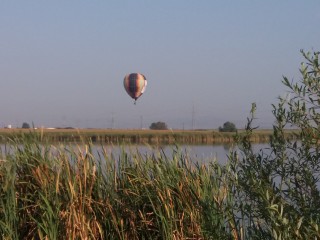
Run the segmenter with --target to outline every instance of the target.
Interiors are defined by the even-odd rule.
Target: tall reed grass
[[[158,154],[143,155],[133,150],[129,153],[123,150],[117,158],[107,153],[106,149],[102,145],[98,155],[93,152],[91,143],[83,144],[77,149],[63,145],[55,146],[41,142],[39,135],[28,136],[16,138],[6,145],[6,150],[1,152],[0,173],[0,234],[3,239],[220,239],[237,238],[236,222],[234,218],[233,209],[234,202],[232,194],[232,185],[228,179],[228,167],[220,165],[214,161],[206,165],[195,165],[186,153],[180,152],[178,148],[173,150],[172,156],[166,156],[161,150]]]

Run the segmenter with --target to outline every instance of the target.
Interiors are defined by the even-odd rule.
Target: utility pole
[[[192,130],[194,130],[195,124],[195,111],[194,106],[193,104],[192,111]]]
[[[114,129],[114,112],[112,112],[111,125],[111,129]]]
[[[140,119],[140,129],[143,129],[143,116],[141,114]]]

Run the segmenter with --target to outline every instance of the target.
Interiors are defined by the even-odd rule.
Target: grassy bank
[[[90,140],[92,142],[97,143],[120,144],[125,143],[130,144],[206,144],[229,143],[234,142],[235,133],[227,132],[220,132],[216,130],[142,130],[100,129],[38,129],[34,130],[26,129],[0,129],[0,137],[4,143],[7,138],[18,134],[23,135],[31,133],[29,132],[34,132],[38,134],[44,139],[51,142],[81,142]],[[272,134],[272,130],[256,130],[251,137],[251,141],[256,143],[269,141]],[[287,130],[285,133],[287,137],[293,139],[298,131],[292,130]],[[241,134],[245,131],[239,130],[237,134]]]

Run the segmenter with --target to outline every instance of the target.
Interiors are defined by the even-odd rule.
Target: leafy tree
[[[219,131],[222,132],[236,132],[237,130],[237,129],[234,123],[228,121],[224,123],[223,126],[224,127],[219,127]]]
[[[167,130],[168,128],[166,123],[164,122],[162,122],[158,121],[160,122],[155,122],[150,125],[150,129],[155,130]]]
[[[22,125],[22,128],[26,129],[31,127],[30,126],[28,123],[24,122]]]
[[[288,97],[279,99],[279,103],[273,106],[273,114],[275,118],[275,123],[273,127],[273,133],[268,148],[253,151],[250,138],[255,128],[253,124],[255,112],[255,106],[251,111],[251,116],[248,120],[245,134],[238,136],[240,152],[231,152],[231,167],[234,171],[230,178],[234,179],[237,197],[239,217],[243,223],[247,221],[245,236],[254,236],[258,239],[320,239],[320,143],[320,83],[319,52],[309,53],[301,52],[305,60],[300,69],[301,79],[298,83],[290,82],[287,77],[283,77],[283,83],[289,90]],[[287,137],[284,130],[289,127],[299,129],[294,140]],[[243,228],[238,225],[238,233]]]

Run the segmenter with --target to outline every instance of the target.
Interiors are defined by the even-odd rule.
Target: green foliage
[[[158,121],[160,122],[155,122],[151,124],[149,128],[153,130],[167,130],[168,128],[166,123],[164,122],[162,122]]]
[[[302,76],[301,83],[290,82],[285,76],[283,82],[290,92],[287,98],[280,98],[278,105],[273,105],[273,111],[276,121],[273,128],[273,135],[268,149],[262,149],[254,151],[249,140],[255,128],[252,126],[254,118],[254,108],[252,111],[252,115],[249,119],[245,134],[239,137],[241,152],[233,155],[232,160],[237,183],[237,196],[241,221],[246,221],[245,234],[254,239],[320,239],[319,227],[320,221],[320,195],[319,191],[320,183],[320,153],[319,136],[320,78],[320,72],[318,62],[319,53],[306,53],[302,51],[307,63],[302,63],[300,71]],[[283,130],[287,127],[299,129],[295,141],[291,141],[285,137]]]
[[[222,132],[236,132],[237,130],[237,129],[234,123],[228,121],[224,123],[223,126],[224,127],[219,127],[219,131]]]

